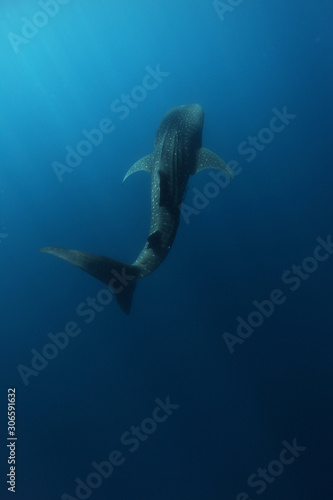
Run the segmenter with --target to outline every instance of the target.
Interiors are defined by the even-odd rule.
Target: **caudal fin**
[[[137,267],[120,262],[110,258],[89,253],[58,247],[45,247],[39,251],[48,253],[58,257],[78,267],[110,287],[114,293],[117,301],[124,313],[128,315],[130,311],[133,296],[139,271]]]

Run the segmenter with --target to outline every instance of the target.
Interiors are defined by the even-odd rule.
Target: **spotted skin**
[[[222,159],[210,151],[202,147],[202,135],[204,116],[201,106],[197,104],[177,106],[167,112],[158,128],[155,136],[153,153],[136,162],[129,170],[125,176],[124,181],[132,174],[141,170],[151,173],[151,221],[149,235],[144,247],[134,263],[130,265],[105,257],[75,250],[71,250],[58,247],[47,247],[40,250],[61,258],[82,269],[112,288],[120,306],[125,313],[129,314],[136,281],[152,273],[164,260],[172,247],[180,221],[180,207],[186,192],[186,187],[190,176],[205,168],[214,168],[225,171],[232,176],[232,172]]]
[[[182,202],[189,176],[194,173],[196,152],[201,146],[201,139],[203,123],[203,109],[197,104],[176,107],[169,110],[163,119],[155,135],[154,148],[150,160],[153,165],[151,172],[152,212],[149,236],[143,249],[133,265],[139,267],[139,278],[143,277],[154,271],[166,257],[172,246],[178,229],[180,218],[180,212],[179,207]],[[155,244],[151,243],[151,235],[159,235],[153,239]]]

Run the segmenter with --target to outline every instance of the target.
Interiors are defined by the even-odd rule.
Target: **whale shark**
[[[233,178],[233,173],[229,167],[219,156],[202,146],[202,138],[204,115],[202,107],[198,104],[190,104],[173,107],[166,113],[159,126],[155,135],[153,152],[137,161],[128,171],[124,177],[123,182],[132,174],[141,171],[145,171],[151,174],[151,221],[149,235],[144,247],[133,264],[127,264],[108,257],[60,247],[46,247],[39,250],[60,258],[80,268],[105,284],[112,290],[122,311],[129,315],[134,291],[138,280],[152,273],[164,260],[172,247],[180,223],[181,205],[185,195],[189,177],[206,168],[213,168],[226,172]]]

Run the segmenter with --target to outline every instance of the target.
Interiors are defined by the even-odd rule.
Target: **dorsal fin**
[[[160,230],[156,230],[155,232],[150,235],[149,236],[147,240],[148,242],[148,248],[152,248],[155,252],[156,253],[158,253],[159,249],[161,244],[162,234]]]
[[[170,188],[169,177],[168,173],[162,170],[159,170],[160,186],[160,192],[159,205],[160,207],[164,207],[168,209],[172,209],[172,192],[170,192]]]

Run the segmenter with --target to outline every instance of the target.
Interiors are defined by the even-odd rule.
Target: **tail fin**
[[[117,301],[124,313],[128,315],[130,311],[132,299],[136,284],[136,280],[140,271],[137,267],[123,263],[107,257],[97,255],[79,251],[57,247],[45,247],[39,251],[48,253],[58,257],[78,267],[110,287],[114,292]]]

